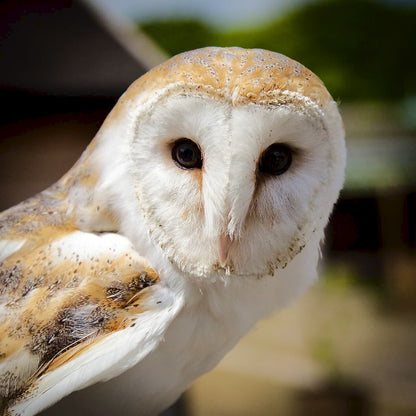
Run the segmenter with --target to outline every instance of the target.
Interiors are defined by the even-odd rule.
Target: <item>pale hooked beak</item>
[[[219,255],[220,263],[222,267],[226,267],[225,266],[227,262],[229,252],[232,245],[233,241],[229,234],[226,232],[219,237]]]

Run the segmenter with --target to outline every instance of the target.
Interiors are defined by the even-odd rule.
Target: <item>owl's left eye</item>
[[[179,167],[183,169],[200,169],[202,166],[202,157],[201,152],[199,147],[196,143],[189,139],[184,138],[176,141],[173,146],[172,151],[172,158]]]
[[[292,150],[287,146],[283,144],[275,143],[270,146],[265,150],[260,159],[259,166],[259,170],[264,173],[277,176],[282,174],[288,170],[291,164],[292,160]]]

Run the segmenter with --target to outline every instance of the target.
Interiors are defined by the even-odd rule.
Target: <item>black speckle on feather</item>
[[[22,271],[20,265],[16,263],[9,267],[5,268],[4,263],[0,263],[0,294],[4,294],[13,292],[17,289],[22,279]]]
[[[78,304],[67,307],[59,312],[53,321],[35,333],[29,347],[32,353],[39,355],[42,363],[47,363],[71,347],[88,339],[90,339],[103,332],[107,329],[108,323],[113,316],[112,312],[100,306],[87,303],[83,305]]]
[[[155,283],[155,279],[151,276],[145,272],[143,272],[133,278],[129,283],[125,283],[118,281],[113,281],[110,285],[106,290],[106,297],[114,302],[121,307],[126,306],[133,297],[142,290],[147,287],[151,286]]]

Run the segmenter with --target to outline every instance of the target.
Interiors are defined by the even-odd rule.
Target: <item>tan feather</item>
[[[95,254],[84,258],[82,252],[67,250],[66,243],[74,238],[79,238],[81,247],[86,234],[75,230],[74,226],[63,221],[63,208],[61,204],[51,204],[50,194],[46,199],[49,206],[45,205],[45,193],[1,215],[2,237],[10,241],[17,238],[26,238],[23,246],[0,263],[0,294],[3,305],[0,326],[0,364],[9,365],[10,369],[3,375],[2,384],[9,386],[1,392],[11,398],[25,391],[33,380],[41,374],[53,370],[82,352],[96,341],[110,333],[125,328],[144,310],[141,304],[146,294],[146,288],[158,283],[158,276],[132,248],[123,252],[103,242],[103,237],[107,239],[111,234],[88,234],[88,244],[96,242]],[[29,355],[36,368],[34,373],[32,364],[23,370],[17,361],[22,350]]]

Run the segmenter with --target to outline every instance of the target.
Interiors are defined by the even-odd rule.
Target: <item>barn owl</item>
[[[197,377],[211,369],[261,317],[289,304],[314,281],[324,228],[343,183],[345,162],[344,132],[337,106],[318,77],[298,63],[276,52],[212,47],[183,53],[154,68],[129,86],[77,163],[54,186],[0,214],[0,393],[4,415],[34,415],[76,390],[95,391],[105,414],[126,413],[123,405],[130,401],[137,415],[155,415],[174,401]],[[128,376],[130,395],[112,396],[113,387]]]

